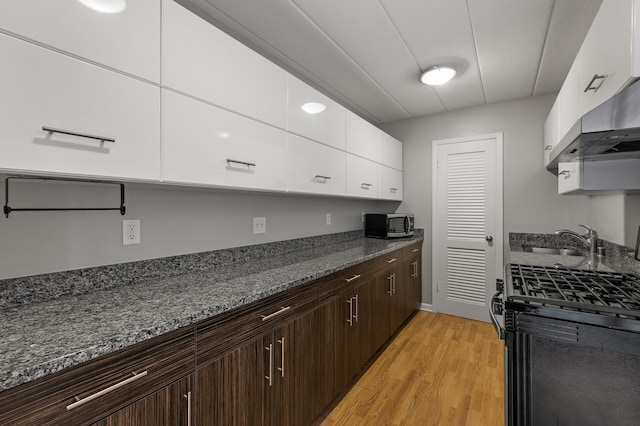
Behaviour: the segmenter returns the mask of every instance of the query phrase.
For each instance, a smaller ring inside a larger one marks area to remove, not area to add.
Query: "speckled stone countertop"
[[[584,246],[576,246],[574,239],[552,234],[538,234],[510,233],[510,250],[509,257],[505,263],[521,264],[543,266],[561,266],[572,268],[608,272],[616,272],[640,275],[640,262],[633,258],[634,254],[632,249],[603,240],[599,240],[599,246],[604,247],[605,256],[573,256],[533,253],[525,251],[525,247],[536,247],[565,248],[585,250]]]
[[[6,304],[0,311],[0,391],[8,389],[159,335],[197,322],[223,312],[272,295],[422,240],[422,233],[413,237],[394,240],[359,238],[308,249],[217,266],[215,268],[165,276],[158,275],[123,286],[109,286],[80,294],[65,294],[57,298],[20,305]]]

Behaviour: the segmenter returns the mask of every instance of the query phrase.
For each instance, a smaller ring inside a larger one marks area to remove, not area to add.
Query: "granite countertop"
[[[151,279],[133,284],[77,295],[67,295],[47,301],[3,308],[0,313],[0,392],[184,326],[190,325],[229,310],[272,295],[422,240],[421,236],[393,240],[362,238],[291,253],[224,265],[213,269]]]
[[[574,240],[561,237],[551,234],[527,234],[511,233],[509,241],[510,249],[506,263],[553,267],[557,266],[571,268],[604,272],[613,272],[640,275],[640,262],[634,260],[630,249],[601,240],[601,245],[605,247],[605,256],[593,255],[580,256],[534,253],[527,251],[527,247],[569,248],[568,249],[586,250],[585,247],[576,246]]]

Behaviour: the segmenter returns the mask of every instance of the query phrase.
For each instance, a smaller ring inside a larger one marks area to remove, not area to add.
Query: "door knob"
[[[487,235],[485,238],[487,242],[491,243],[493,241],[493,237],[491,235]]]

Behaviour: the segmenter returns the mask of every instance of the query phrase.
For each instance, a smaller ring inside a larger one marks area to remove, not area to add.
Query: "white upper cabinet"
[[[347,152],[366,158],[373,161],[381,161],[380,157],[382,133],[379,129],[357,115],[347,110],[346,117],[346,148]]]
[[[403,196],[403,187],[402,172],[398,170],[382,165],[379,168],[380,185],[379,186],[379,195],[381,199],[394,200],[401,201]]]
[[[582,116],[610,98],[629,83],[633,77],[638,77],[640,55],[638,41],[640,37],[640,29],[634,27],[640,18],[638,1],[630,0],[604,0],[597,14],[580,50],[579,72],[580,111]]]
[[[292,192],[332,195],[346,195],[346,156],[345,152],[313,141],[290,134],[288,134],[287,168],[287,174],[288,190]]]
[[[379,171],[380,165],[369,160],[347,153],[347,195],[355,197],[370,198],[380,198],[379,181]]]
[[[218,187],[286,192],[286,132],[200,101],[163,89],[163,177],[166,182]]]
[[[162,27],[162,85],[283,129],[286,127],[287,73],[277,66],[172,0],[163,0]]]
[[[341,149],[345,150],[345,108],[293,76],[288,75],[288,98],[287,117],[288,121],[287,130],[298,135]]]
[[[2,98],[0,105],[0,170],[33,174],[104,177],[126,180],[159,181],[160,174],[160,87],[132,78],[0,33],[0,48],[3,64],[0,68],[0,91]],[[42,127],[53,128],[78,135],[71,135],[60,132],[51,133]]]
[[[580,56],[579,53],[569,71],[557,98],[558,118],[557,130],[558,134],[556,145],[565,135],[567,135],[580,119],[582,115],[580,109],[580,91],[579,72]]]
[[[552,149],[557,145],[559,141],[558,136],[558,99],[556,99],[545,122],[544,127],[544,138],[543,142],[544,148],[544,164],[546,167],[550,160],[550,154]]]
[[[384,132],[381,132],[379,162],[397,170],[402,170],[402,143]]]
[[[0,4],[0,26],[2,30],[79,57],[158,83],[160,79],[160,2],[156,0],[131,0],[126,3],[126,9],[118,13],[101,13],[87,7],[75,0],[62,1],[46,0],[3,0]]]

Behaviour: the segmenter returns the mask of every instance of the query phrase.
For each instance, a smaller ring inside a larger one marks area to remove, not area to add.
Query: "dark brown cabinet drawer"
[[[99,420],[194,371],[195,367],[195,340],[193,326],[168,333],[63,371],[0,393],[0,425],[85,425]]]
[[[318,284],[314,281],[274,295],[267,298],[218,315],[197,325],[197,353],[198,367],[208,364],[246,342],[255,338],[294,318],[302,315],[318,307]]]
[[[422,255],[421,254],[422,250],[422,242],[418,242],[404,248],[403,249],[403,255],[405,259],[408,259],[409,257]]]
[[[375,266],[377,271],[392,266],[402,263],[403,259],[403,249],[399,249],[389,253],[382,255],[375,259],[377,264]]]

